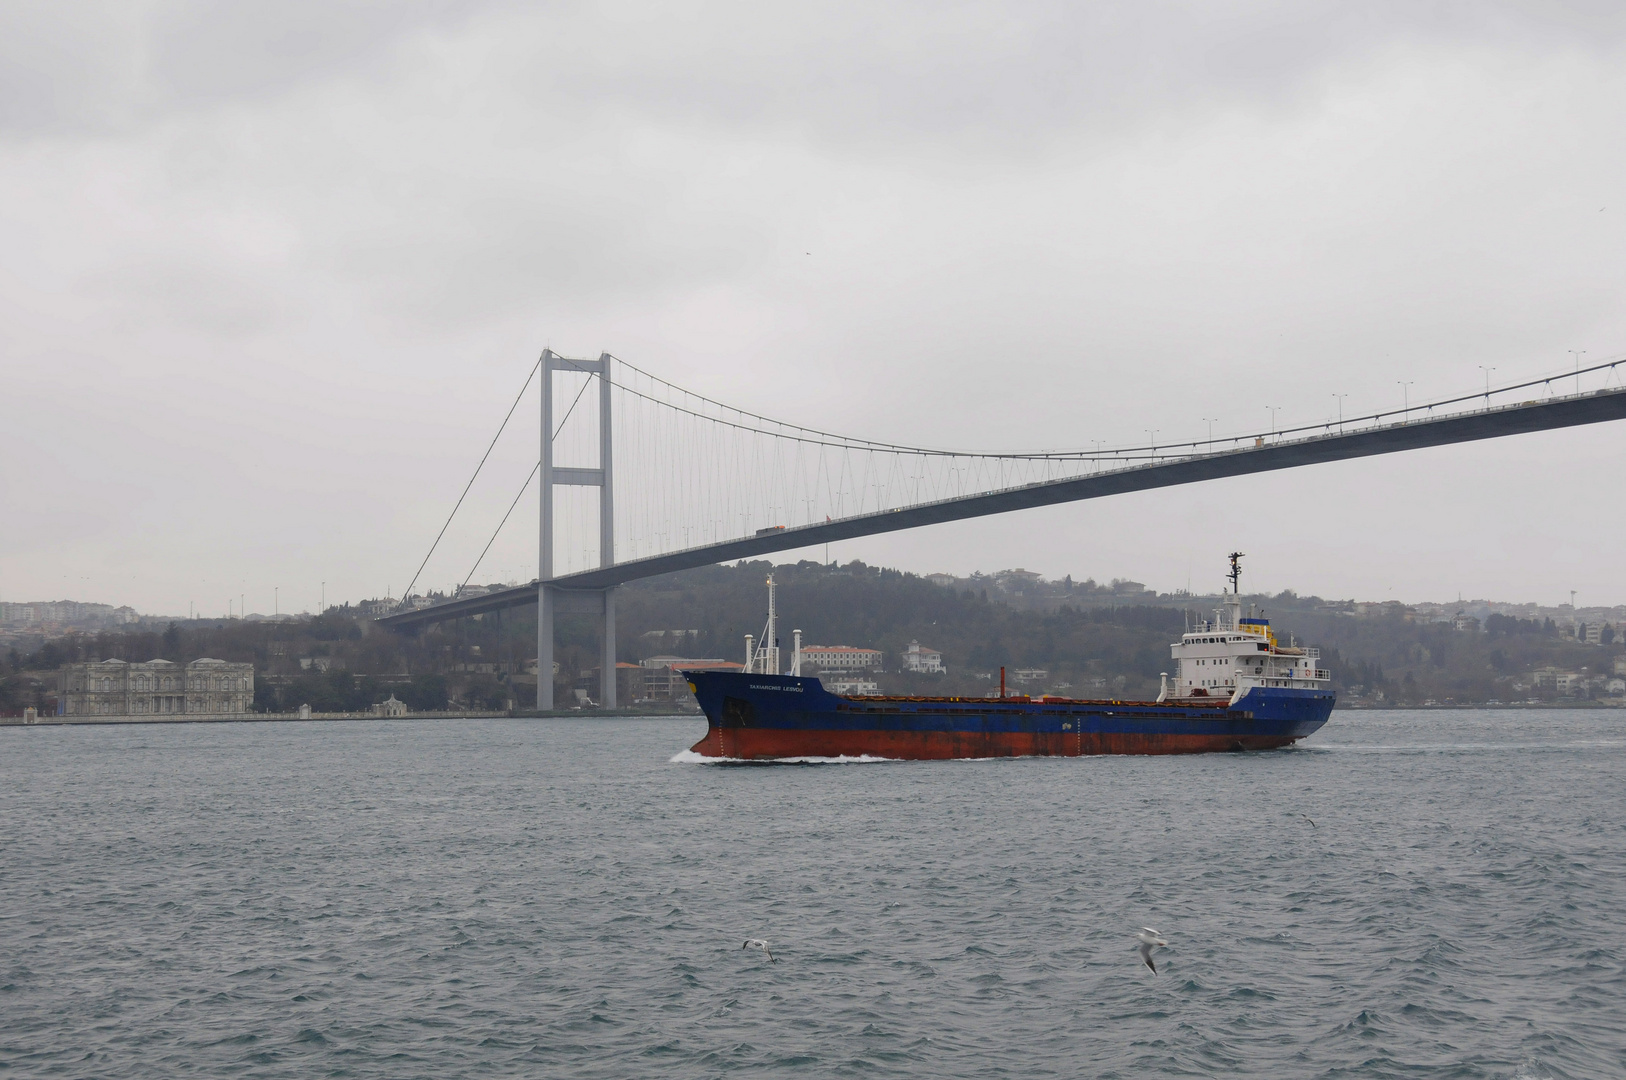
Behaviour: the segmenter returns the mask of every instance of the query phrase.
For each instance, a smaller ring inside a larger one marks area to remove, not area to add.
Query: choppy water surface
[[[1344,713],[1299,749],[1254,755],[790,766],[703,766],[670,760],[704,730],[700,721],[445,721],[0,729],[0,1073],[28,1077],[887,1076],[1601,1077],[1626,1075],[1626,994],[1621,923],[1626,914],[1626,721],[1610,712]],[[1139,966],[1131,934],[1144,923],[1169,937],[1157,977]],[[778,963],[740,947],[752,935],[771,941]]]

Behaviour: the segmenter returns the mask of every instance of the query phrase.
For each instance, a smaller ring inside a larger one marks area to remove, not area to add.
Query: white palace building
[[[183,666],[160,658],[139,664],[115,659],[64,666],[61,673],[60,696],[63,716],[135,716],[176,714],[222,716],[247,714],[253,699],[253,665],[203,657]]]

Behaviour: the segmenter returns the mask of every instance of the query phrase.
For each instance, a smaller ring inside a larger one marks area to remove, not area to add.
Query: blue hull
[[[1011,698],[840,697],[825,690],[818,679],[696,671],[686,674],[710,723],[707,734],[692,750],[707,756],[749,759],[858,756],[922,759],[1109,754],[1169,754],[1278,748],[1312,734],[1327,722],[1336,700],[1332,691],[1279,688],[1253,688],[1233,706],[1221,698],[1211,704]]]

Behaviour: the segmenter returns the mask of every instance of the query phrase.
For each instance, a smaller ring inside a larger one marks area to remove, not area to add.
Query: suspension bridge
[[[434,623],[538,603],[538,672],[552,671],[555,614],[586,614],[602,618],[601,705],[615,707],[615,588],[627,582],[726,561],[1018,510],[1356,458],[1616,420],[1626,417],[1626,391],[1615,369],[1624,359],[1448,399],[1317,424],[1177,443],[1018,453],[980,453],[859,439],[767,418],[686,390],[606,353],[594,359],[569,358],[545,349],[464,490],[465,498],[533,381],[540,380],[540,444],[536,465],[465,580],[466,586],[533,482],[539,481],[538,577],[527,584],[426,602],[412,590],[464,500],[460,497],[396,611],[376,620],[383,626],[410,632]],[[538,709],[553,708],[553,680],[538,677]]]

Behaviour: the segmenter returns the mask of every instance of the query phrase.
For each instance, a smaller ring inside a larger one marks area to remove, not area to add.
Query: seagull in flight
[[[770,951],[769,945],[765,940],[753,938],[744,940],[742,948],[753,948],[760,949],[765,955],[770,962],[776,962]]]
[[[1155,975],[1157,971],[1151,955],[1152,947],[1157,946],[1168,947],[1168,942],[1160,936],[1158,932],[1150,928],[1143,927],[1136,938],[1140,943],[1138,951],[1143,962]]]

